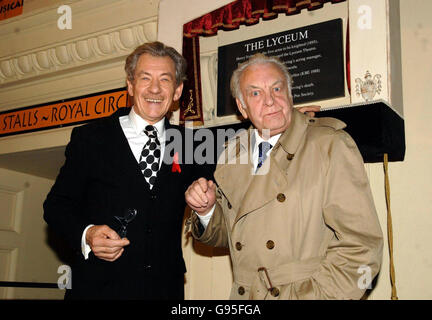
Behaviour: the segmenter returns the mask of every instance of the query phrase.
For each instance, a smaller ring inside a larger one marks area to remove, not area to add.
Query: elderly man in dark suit
[[[181,96],[185,74],[185,59],[174,49],[159,42],[142,44],[126,59],[127,89],[135,102],[132,108],[121,108],[111,116],[73,129],[70,142],[65,150],[66,160],[44,204],[44,217],[49,226],[66,239],[77,254],[72,269],[72,288],[66,292],[65,298],[98,299],[183,299],[185,266],[181,248],[181,226],[185,207],[184,194],[187,187],[194,179],[205,174],[207,167],[181,163],[181,157],[189,150],[184,150],[185,129],[171,125],[165,117],[172,105]],[[178,157],[180,163],[172,161]]]

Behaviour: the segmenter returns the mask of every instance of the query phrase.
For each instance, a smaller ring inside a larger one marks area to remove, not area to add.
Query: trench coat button
[[[275,245],[274,241],[270,240],[268,240],[266,244],[266,247],[271,250],[272,249],[273,249]]]
[[[240,242],[236,242],[235,246],[238,251],[240,251],[242,248],[242,244]]]
[[[286,158],[288,159],[286,160],[292,160],[294,158],[294,154],[288,153]]]
[[[232,207],[231,203],[229,201],[227,205],[230,210]]]
[[[241,285],[238,289],[238,293],[241,295],[244,295],[245,291],[244,287],[242,286]]]
[[[315,123],[315,119],[309,119],[310,124],[311,123]]]
[[[286,198],[284,194],[283,193],[279,193],[277,196],[277,200],[280,202],[284,202]]]
[[[274,287],[270,289],[270,294],[274,297],[278,297],[280,293],[279,289],[275,287]]]

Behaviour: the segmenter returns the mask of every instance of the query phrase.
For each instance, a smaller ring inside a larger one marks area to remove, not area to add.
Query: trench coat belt
[[[268,290],[272,287],[289,284],[298,281],[306,279],[313,275],[318,269],[324,257],[320,256],[302,260],[294,261],[281,265],[270,268],[260,267],[254,272],[238,272],[235,276],[235,282],[236,282],[247,287],[255,285],[257,281],[261,282]]]

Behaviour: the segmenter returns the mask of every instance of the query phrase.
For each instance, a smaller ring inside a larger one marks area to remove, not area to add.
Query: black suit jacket
[[[181,172],[172,172],[172,158],[175,152],[179,152],[181,161],[186,152],[184,143],[179,143],[178,137],[184,142],[186,129],[172,125],[166,120],[166,129],[179,129],[175,145],[182,148],[166,150],[164,160],[158,173],[156,183],[151,191],[145,180],[119,123],[119,117],[129,113],[130,108],[121,108],[111,116],[73,129],[70,141],[65,150],[66,160],[44,204],[44,217],[48,225],[64,237],[76,253],[76,259],[72,266],[72,290],[67,290],[66,298],[149,299],[184,299],[184,272],[186,271],[181,248],[181,229],[185,206],[184,193],[191,182],[202,176],[210,178],[213,170],[213,166],[198,166],[191,164],[180,164]],[[100,225],[105,224],[116,230],[121,226],[113,216],[123,215],[127,208],[134,208],[139,212],[127,229],[127,238],[131,241],[120,258],[114,262],[107,262],[97,258],[91,252],[88,260],[84,260],[81,251],[81,237],[86,226],[90,224]]]

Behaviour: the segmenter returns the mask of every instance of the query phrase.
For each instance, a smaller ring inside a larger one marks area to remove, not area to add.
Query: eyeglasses
[[[135,218],[137,214],[137,210],[135,209],[126,209],[123,217],[118,216],[114,216],[119,222],[121,226],[117,231],[117,232],[121,238],[122,238],[126,237],[127,231],[127,227],[130,222]]]

